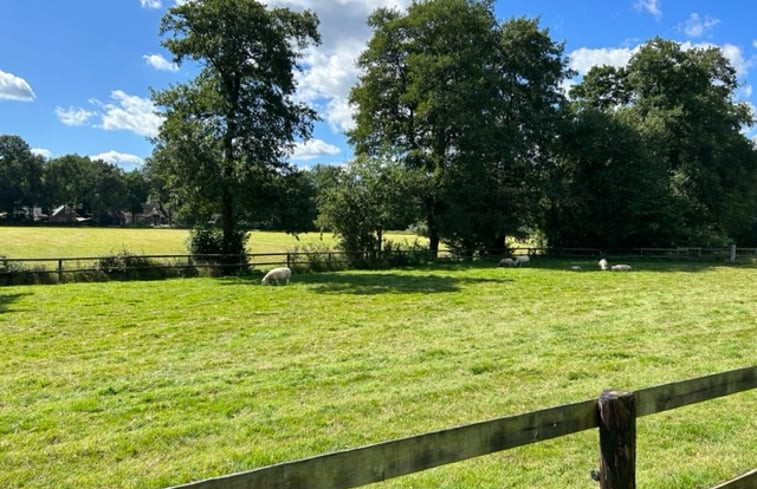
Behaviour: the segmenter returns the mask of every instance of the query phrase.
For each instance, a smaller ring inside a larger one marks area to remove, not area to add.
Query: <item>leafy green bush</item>
[[[432,261],[432,257],[429,251],[428,247],[421,245],[417,239],[410,245],[405,245],[387,240],[384,244],[382,254],[382,264],[389,267],[402,266],[410,266],[428,263]]]
[[[335,253],[325,245],[317,243],[307,244],[301,247],[297,246],[289,254],[289,260],[292,268],[298,272],[317,272],[342,270],[348,267],[347,257],[340,253]]]
[[[149,259],[143,256],[134,254],[126,250],[123,250],[117,253],[99,258],[96,263],[96,271],[104,275],[109,279],[120,279],[151,280],[161,279],[178,276],[182,275],[180,269],[176,269],[164,266],[160,263]]]
[[[6,256],[0,254],[0,285],[24,285],[49,284],[57,282],[57,276],[42,266],[30,266],[23,263],[5,261]]]
[[[235,230],[226,250],[224,250],[223,233],[222,229],[215,227],[206,227],[196,227],[191,230],[187,243],[190,254],[195,255],[196,262],[201,265],[212,275],[227,275],[235,273],[246,273],[248,269],[248,263],[246,253],[246,245],[248,236],[245,230]]]

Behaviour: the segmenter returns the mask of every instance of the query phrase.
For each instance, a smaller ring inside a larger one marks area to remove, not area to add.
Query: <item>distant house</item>
[[[83,223],[91,220],[91,218],[81,216],[72,208],[65,204],[54,209],[47,220],[52,223],[67,224]]]
[[[158,227],[169,223],[169,217],[159,204],[149,203],[144,203],[142,206],[142,212],[133,214],[130,212],[123,212],[125,222],[140,225],[148,225]]]

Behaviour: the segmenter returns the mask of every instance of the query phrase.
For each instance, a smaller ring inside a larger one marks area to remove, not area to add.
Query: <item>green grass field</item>
[[[119,252],[125,249],[134,254],[183,254],[188,253],[186,246],[189,230],[183,229],[57,227],[12,227],[0,226],[0,254],[12,258],[84,257],[101,256]],[[331,248],[336,247],[336,240],[331,233],[304,233],[294,236],[279,232],[259,231],[251,231],[248,243],[248,253],[269,253],[284,252],[308,245],[316,244]],[[411,243],[416,239],[424,243],[423,238],[401,233],[389,233],[386,238],[401,243],[406,241]]]
[[[264,287],[252,278],[203,278],[148,282],[81,283],[0,288],[0,488],[158,488],[322,453],[596,397],[603,388],[636,389],[755,364],[757,332],[757,268],[688,264],[669,266],[637,262],[633,273],[567,272],[567,262],[536,260],[531,268],[499,269],[490,264],[437,266],[428,268],[296,275],[288,287]],[[638,485],[647,489],[706,488],[754,467],[757,450],[757,392],[752,391],[638,419]],[[598,465],[597,433],[593,430],[377,484],[383,488],[543,488],[596,487],[587,474]]]

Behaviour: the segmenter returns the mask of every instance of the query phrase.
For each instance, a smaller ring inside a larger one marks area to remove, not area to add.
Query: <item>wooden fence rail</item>
[[[122,271],[127,274],[131,271],[139,271],[147,268],[158,269],[197,269],[219,267],[219,261],[230,267],[251,265],[260,269],[275,266],[308,266],[310,260],[314,258],[324,260],[328,263],[349,263],[354,256],[346,252],[335,250],[312,252],[298,251],[266,253],[252,253],[232,256],[179,254],[131,255],[122,258],[127,265]],[[641,248],[629,250],[604,250],[596,248],[529,248],[524,247],[501,251],[503,255],[510,253],[581,259],[594,259],[601,256],[612,256],[650,260],[659,259],[709,260],[732,262],[757,259],[757,248]],[[117,256],[99,256],[31,258],[15,258],[0,256],[0,275],[12,273],[39,273],[56,274],[59,281],[63,281],[64,274],[98,271],[102,269],[102,262]],[[457,258],[455,250],[445,249],[439,251],[439,258]],[[229,261],[230,257],[237,257],[237,262]],[[416,249],[407,253],[419,253]],[[392,251],[400,255],[403,251]],[[129,266],[129,261],[135,264]]]
[[[355,449],[341,451],[177,486],[173,489],[346,489],[380,481],[475,457],[600,427],[603,422],[597,398],[584,401],[374,444]],[[695,403],[733,394],[757,387],[757,365],[745,368],[643,389],[628,394],[636,408],[631,412],[630,424],[634,424],[637,417],[649,415]],[[627,460],[609,460],[606,466],[600,465],[599,480],[601,489],[635,489],[633,477],[629,481],[627,472],[633,473],[634,467],[627,467]],[[757,472],[753,471],[717,487],[730,489],[757,488]],[[630,459],[636,459],[634,447]],[[606,397],[610,391],[605,391],[600,398]]]

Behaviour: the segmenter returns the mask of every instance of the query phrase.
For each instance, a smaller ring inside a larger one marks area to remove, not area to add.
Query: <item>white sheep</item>
[[[618,265],[613,265],[611,268],[612,271],[631,271],[632,269],[633,268],[629,265],[625,264],[616,264]]]
[[[570,268],[571,272],[572,271],[580,272],[582,269],[583,268],[579,265],[571,265]]]
[[[598,264],[601,270],[608,270],[608,263],[606,259],[602,258],[603,259],[599,260]]]
[[[267,284],[272,282],[278,285],[283,281],[288,284],[291,277],[292,273],[291,269],[287,267],[279,267],[271,270],[265,275],[261,281],[262,284]]]
[[[512,267],[516,265],[514,260],[511,258],[507,257],[500,260],[498,266],[501,267]]]
[[[515,265],[516,266],[520,266],[528,264],[530,261],[530,257],[527,255],[518,255],[514,257]]]

